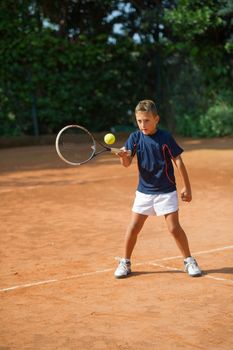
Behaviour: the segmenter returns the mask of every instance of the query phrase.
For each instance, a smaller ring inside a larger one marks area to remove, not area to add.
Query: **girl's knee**
[[[183,231],[180,225],[178,224],[173,224],[175,225],[170,225],[168,228],[169,232],[174,236],[181,235],[179,234]]]

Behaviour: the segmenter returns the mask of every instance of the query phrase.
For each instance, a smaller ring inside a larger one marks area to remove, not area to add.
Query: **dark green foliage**
[[[195,115],[187,114],[177,118],[177,132],[185,136],[208,137],[212,137],[233,136],[233,110],[232,101],[233,95],[225,93],[218,98],[215,104],[208,109],[205,114],[197,118]]]
[[[69,123],[79,123],[95,131],[109,130],[113,126],[133,125],[135,104],[141,99],[147,98],[156,100],[163,126],[188,136],[215,136],[232,135],[232,93],[231,89],[232,79],[232,7],[229,1],[224,0],[192,1],[185,0],[179,1],[108,1],[76,0],[60,1],[26,0],[22,1],[2,0],[0,6],[0,135],[39,134],[55,133],[63,126]],[[120,31],[113,30],[116,24],[120,24]]]
[[[225,103],[220,103],[212,107],[210,107],[206,114],[200,117],[200,127],[199,132],[200,136],[204,137],[225,136],[233,136],[233,106],[230,106]]]

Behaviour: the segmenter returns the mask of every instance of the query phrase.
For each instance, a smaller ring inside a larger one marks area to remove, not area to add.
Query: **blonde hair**
[[[151,100],[143,100],[141,101],[137,104],[137,105],[135,109],[135,114],[140,111],[145,112],[150,112],[156,116],[158,114],[157,109],[155,103]]]

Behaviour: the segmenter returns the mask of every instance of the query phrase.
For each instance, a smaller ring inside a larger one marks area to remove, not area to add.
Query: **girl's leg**
[[[191,255],[189,248],[188,240],[186,235],[184,231],[180,225],[179,220],[178,211],[168,214],[166,214],[165,217],[166,223],[169,231],[173,236],[184,258],[190,257]]]
[[[148,216],[136,213],[133,212],[132,215],[130,223],[127,229],[125,240],[125,257],[126,259],[130,259],[137,240],[137,236],[141,230]]]

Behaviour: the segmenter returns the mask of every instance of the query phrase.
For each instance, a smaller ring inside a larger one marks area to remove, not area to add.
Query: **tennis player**
[[[135,113],[137,124],[139,129],[131,134],[119,154],[118,152],[122,166],[129,167],[135,154],[137,158],[139,173],[139,181],[134,202],[132,209],[132,217],[126,233],[124,255],[120,260],[119,264],[115,272],[115,277],[120,278],[127,277],[131,272],[131,256],[137,240],[137,237],[148,217],[153,215],[164,216],[169,231],[173,236],[184,258],[184,264],[185,270],[191,277],[201,276],[202,273],[195,259],[191,255],[187,237],[179,222],[178,209],[178,198],[172,162],[174,160],[181,175],[183,186],[181,190],[181,200],[189,203],[192,199],[191,187],[188,174],[181,156],[183,150],[175,141],[171,134],[158,128],[159,116],[154,102],[150,100],[143,100],[136,105]],[[128,151],[131,150],[131,156]]]

